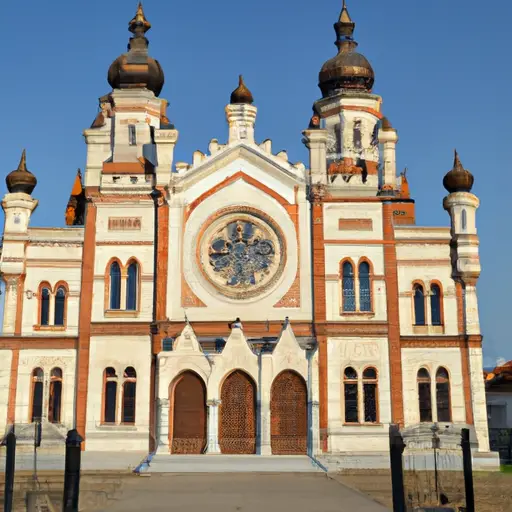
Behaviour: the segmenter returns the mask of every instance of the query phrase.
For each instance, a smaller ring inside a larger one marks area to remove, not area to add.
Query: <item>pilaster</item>
[[[259,439],[260,437],[259,455],[272,455],[271,442],[271,413],[270,406],[272,375],[272,354],[263,353],[265,354],[261,354],[260,363],[260,432]]]
[[[306,146],[309,150],[310,161],[309,166],[310,166],[311,184],[327,184],[327,138],[328,134],[327,130],[319,129],[311,129],[303,131],[304,138],[303,140]]]
[[[208,441],[207,448],[207,454],[220,454],[221,452],[220,446],[218,440],[219,407],[221,400],[212,399],[207,401],[208,411],[208,417],[207,440]]]

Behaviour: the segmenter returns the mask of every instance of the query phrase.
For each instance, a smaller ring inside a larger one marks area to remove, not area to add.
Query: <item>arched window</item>
[[[54,321],[54,325],[59,326],[64,326],[65,324],[66,295],[66,290],[64,286],[60,286],[57,290],[55,297],[55,306]]]
[[[437,415],[437,420],[440,422],[451,422],[451,414],[450,391],[450,381],[448,372],[445,368],[441,367],[437,370],[436,377],[436,393]]]
[[[417,376],[418,388],[419,407],[420,415],[420,422],[432,422],[432,411],[431,388],[431,380],[430,375],[427,369],[421,368],[418,372]]]
[[[32,397],[31,418],[31,422],[40,421],[42,416],[43,397],[44,377],[44,371],[40,368],[35,368],[32,373]]]
[[[355,291],[354,268],[351,262],[345,261],[342,266],[342,308],[344,312],[352,312],[356,311]]]
[[[431,287],[430,301],[431,307],[431,321],[432,325],[437,326],[442,325],[441,304],[442,297],[441,290],[440,286],[436,284],[432,284]]]
[[[359,280],[359,292],[360,302],[359,306],[361,312],[369,312],[372,310],[371,291],[370,270],[370,266],[368,262],[364,261],[359,264],[358,274]]]
[[[50,379],[50,384],[48,412],[48,418],[49,422],[54,423],[61,423],[61,414],[62,392],[62,370],[59,368],[55,368],[51,370]]]
[[[121,271],[120,266],[118,262],[114,261],[110,267],[110,310],[119,310],[121,307]]]
[[[363,373],[363,387],[364,409],[364,423],[376,423],[378,420],[378,401],[377,384],[378,386],[377,372],[375,368],[366,368]]]
[[[419,284],[414,284],[414,307],[415,321],[415,325],[420,326],[424,326],[426,321],[425,316],[425,297],[424,290],[423,286]]]
[[[111,367],[107,367],[104,372],[104,423],[116,423],[117,394],[117,380],[118,380],[115,369]]]
[[[358,378],[357,371],[351,367],[346,367],[344,374],[344,391],[345,413],[345,423],[359,423],[358,392]]]
[[[50,298],[50,288],[44,287],[41,291],[41,296],[40,301],[41,299],[40,314],[40,326],[49,326]]]
[[[467,229],[467,213],[465,209],[463,209],[461,213],[461,229],[464,233]]]
[[[138,277],[138,266],[136,262],[132,262],[128,267],[127,275],[126,290],[126,309],[128,310],[135,311],[137,308],[137,299]]]
[[[122,423],[135,423],[136,397],[136,370],[132,367],[127,367],[124,372],[123,394],[122,415]]]

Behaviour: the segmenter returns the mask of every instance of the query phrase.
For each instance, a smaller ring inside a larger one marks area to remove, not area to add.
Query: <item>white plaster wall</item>
[[[7,424],[7,417],[8,409],[9,391],[11,371],[12,354],[12,350],[1,350],[0,353],[0,435],[4,434]]]
[[[134,202],[128,202],[125,204],[113,204],[98,205],[96,224],[96,242],[102,242],[106,241],[113,242],[144,241],[154,242],[154,204],[152,201]],[[141,230],[108,230],[109,217],[118,218],[141,218]]]
[[[341,282],[339,278],[339,266],[341,261],[345,258],[351,258],[355,266],[363,256],[372,262],[373,268],[373,272],[375,276],[384,276],[384,258],[383,247],[379,245],[348,245],[326,244],[325,249],[326,274],[328,278],[326,282],[327,321],[338,321],[342,320],[351,321],[363,321],[367,322],[368,320],[387,321],[387,302],[385,281],[382,279],[374,279],[372,289],[374,312],[356,315],[352,314],[341,315]]]
[[[111,451],[115,442],[115,449],[121,451],[131,450],[136,451],[148,450],[149,436],[151,349],[150,336],[108,336],[100,337],[92,336],[90,344],[89,377],[88,386],[86,432],[86,449],[90,451]],[[111,425],[101,425],[102,414],[103,378],[103,372],[108,367],[115,368],[118,379],[117,419],[119,423],[121,418],[123,371],[127,366],[132,366],[136,371],[137,375],[136,398],[136,417],[135,426]]]
[[[487,416],[485,390],[483,371],[483,357],[481,348],[469,348],[470,370],[470,375],[473,413],[475,428],[479,445],[477,450],[485,452],[489,451],[489,438]]]
[[[417,377],[418,370],[423,367],[428,369],[432,380],[431,396],[432,396],[433,421],[437,421],[437,413],[435,405],[436,390],[435,381],[436,372],[441,366],[447,369],[450,376],[450,391],[452,418],[452,423],[465,423],[466,418],[465,411],[464,393],[461,362],[461,353],[459,348],[402,348],[402,357],[403,392],[404,406],[404,417],[406,427],[420,423]]]
[[[34,350],[20,350],[16,396],[15,423],[28,423],[31,419],[31,412],[29,408],[32,385],[32,371],[39,366],[44,372],[44,387],[43,416],[47,416],[48,410],[49,387],[51,370],[56,367],[62,369],[63,377],[61,421],[69,430],[74,427],[75,394],[76,353],[74,349],[54,349]]]
[[[324,239],[329,240],[382,240],[383,234],[382,204],[360,203],[334,203],[332,204],[324,204]],[[339,219],[370,219],[372,222],[372,229],[366,230],[339,230]]]
[[[389,449],[388,426],[391,420],[390,374],[388,344],[387,338],[345,338],[329,338],[327,342],[328,352],[328,407],[329,450],[333,452],[384,451]],[[344,425],[344,398],[343,377],[344,369],[351,365],[361,377],[364,369],[370,366],[376,368],[378,375],[378,389],[379,423],[374,425],[358,425],[352,426]]]

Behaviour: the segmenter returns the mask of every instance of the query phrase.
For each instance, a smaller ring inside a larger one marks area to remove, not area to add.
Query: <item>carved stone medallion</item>
[[[236,299],[245,299],[257,296],[262,294],[274,285],[282,274],[285,261],[285,247],[284,238],[278,227],[268,218],[263,213],[244,211],[233,212],[219,217],[204,230],[199,242],[200,262],[201,270],[208,280],[219,292],[228,297]]]

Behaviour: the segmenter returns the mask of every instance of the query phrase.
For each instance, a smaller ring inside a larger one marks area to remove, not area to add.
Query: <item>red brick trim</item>
[[[384,261],[386,281],[388,326],[388,338],[389,354],[392,413],[392,421],[397,424],[404,425],[404,419],[402,369],[400,335],[399,305],[398,274],[396,248],[394,244],[386,244],[384,247]],[[391,203],[383,203],[383,230],[384,240],[390,242],[394,242],[393,214],[394,205]]]
[[[272,197],[284,207],[291,205],[286,199],[276,192],[242,171],[238,171],[213,187],[194,200],[187,208],[185,222],[194,210],[205,200],[220,190],[241,179],[268,195]]]
[[[9,387],[8,407],[7,414],[7,425],[13,425],[15,421],[16,396],[18,375],[19,359],[19,348],[12,348],[12,357],[10,374]]]
[[[6,336],[4,337],[0,337],[0,349],[15,350],[42,349],[77,349],[77,337],[45,336]]]
[[[117,335],[121,336],[138,335],[150,335],[150,328],[151,324],[149,322],[129,321],[119,322],[121,321],[113,321],[111,322],[92,322],[90,325],[90,336],[108,336]]]
[[[338,221],[338,229],[341,231],[371,231],[373,228],[373,220],[369,218],[362,218],[358,219],[352,218],[340,218]]]
[[[77,384],[76,397],[76,428],[84,440],[82,444],[83,451],[86,443],[85,436],[89,370],[91,323],[93,300],[94,267],[95,255],[96,229],[97,207],[92,203],[88,203],[86,211],[81,282],[80,302],[78,347],[77,356],[77,376],[76,380]]]

